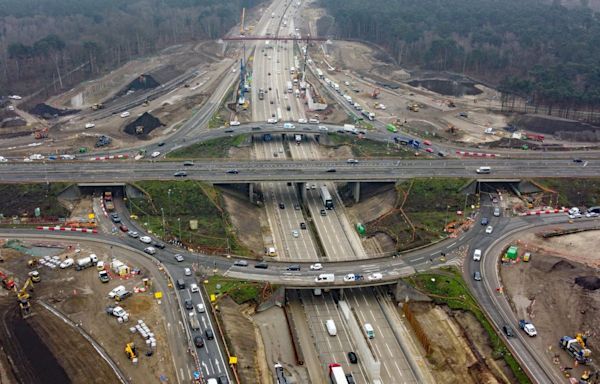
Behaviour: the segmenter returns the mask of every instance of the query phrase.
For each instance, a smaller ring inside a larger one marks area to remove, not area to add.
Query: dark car
[[[174,177],[186,177],[187,175],[187,173],[183,171],[179,171],[174,173]]]
[[[326,210],[322,209],[320,211],[320,215],[322,216],[326,216]]]
[[[261,127],[252,127],[251,130],[256,131],[261,130]]]
[[[187,299],[184,301],[184,305],[187,310],[192,310],[194,309],[192,300],[191,299]]]
[[[218,384],[229,384],[229,381],[226,376],[219,376],[217,380]]]
[[[348,384],[354,384],[356,383],[354,379],[353,378],[352,374],[346,374],[346,380]]]
[[[223,132],[228,133],[232,133],[235,131],[232,129],[227,129]]]
[[[286,106],[286,110],[289,111],[291,110],[291,108],[288,104],[288,106]]]
[[[112,213],[111,216],[111,220],[115,223],[120,223],[121,221],[121,219],[117,213]]]
[[[163,243],[157,242],[156,241],[152,243],[154,247],[161,249],[163,249],[167,246]]]
[[[303,222],[300,223],[300,228],[304,230],[308,228],[307,227],[305,223]]]
[[[489,219],[487,217],[483,217],[481,221],[481,225],[485,226],[489,224]]]
[[[165,143],[164,142],[160,142],[157,144],[159,148],[160,147],[161,147],[165,145]]]
[[[573,162],[578,163],[583,163],[583,160],[579,158],[575,158],[574,157]]]
[[[482,280],[480,272],[476,271],[473,275],[473,279],[476,281],[480,281]]]
[[[197,348],[200,348],[204,346],[204,340],[201,335],[200,337],[199,335],[194,337],[194,343]]]
[[[331,168],[326,171],[328,173],[332,173],[336,172],[336,169],[335,168]]]
[[[280,210],[281,209],[285,209],[285,206],[283,202],[280,202],[279,205]]]
[[[214,334],[212,330],[213,329],[207,328],[205,331],[205,335],[208,340],[210,340],[214,339]]]
[[[514,333],[512,329],[509,325],[503,325],[502,329],[506,336],[509,337],[514,337]]]
[[[185,289],[185,283],[183,279],[178,279],[176,282],[177,288],[180,289]]]
[[[300,265],[291,265],[287,267],[287,270],[290,271],[300,271],[301,268]]]
[[[357,356],[355,352],[348,352],[348,354],[347,355],[350,362],[350,363],[355,364],[357,364],[358,360]]]
[[[268,268],[268,264],[265,262],[260,262],[254,265],[255,268],[263,269],[267,269]]]
[[[192,161],[186,161],[182,164],[185,166],[194,166],[194,162]]]
[[[122,223],[119,227],[119,229],[123,232],[127,233],[129,231],[128,227],[123,224]]]
[[[230,170],[229,170],[225,173],[232,174],[239,174],[239,171],[236,169],[232,169]]]

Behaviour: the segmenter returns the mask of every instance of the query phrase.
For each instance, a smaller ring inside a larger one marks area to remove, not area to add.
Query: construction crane
[[[240,35],[244,35],[245,33],[244,27],[245,13],[245,8],[242,8],[241,23],[240,31]]]

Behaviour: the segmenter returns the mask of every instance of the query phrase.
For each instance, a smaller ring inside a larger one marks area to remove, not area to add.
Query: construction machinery
[[[569,336],[564,336],[560,339],[559,343],[559,347],[563,349],[569,353],[580,364],[587,364],[591,363],[591,350],[585,347],[585,339],[580,333],[578,338],[574,338]]]
[[[39,272],[40,271],[35,270],[29,272],[28,275],[31,279],[33,283],[36,283],[41,281],[41,276]]]
[[[374,88],[374,89],[371,94],[371,98],[373,99],[377,99],[378,98],[380,93],[380,89],[378,88]]]
[[[35,139],[43,139],[48,137],[48,127],[43,127],[45,128],[35,131],[34,135]]]
[[[14,289],[15,285],[14,279],[11,277],[0,271],[0,279],[2,279],[2,284],[5,289],[10,290]]]
[[[420,107],[419,104],[415,103],[410,103],[408,107],[408,110],[415,112],[419,112]]]
[[[38,259],[36,258],[32,258],[27,261],[27,264],[29,268],[33,268],[37,267],[38,263]]]
[[[105,108],[103,107],[105,106],[101,103],[96,103],[91,106],[91,109],[95,111],[101,109]]]
[[[125,353],[126,353],[128,358],[132,361],[137,358],[136,349],[135,345],[132,341],[132,343],[127,343],[125,349]]]
[[[15,285],[14,289],[17,295],[17,299],[21,312],[23,318],[26,318],[32,315],[31,310],[31,305],[29,301],[30,295],[27,291],[27,287],[31,286],[33,290],[33,281],[31,277],[26,280],[26,281],[22,288],[18,292]]]

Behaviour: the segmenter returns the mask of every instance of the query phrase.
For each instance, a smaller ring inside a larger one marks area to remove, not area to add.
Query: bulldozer
[[[105,108],[103,107],[105,106],[101,103],[96,103],[91,106],[91,109],[94,111],[101,109]]]
[[[420,107],[419,104],[415,103],[410,103],[408,107],[408,110],[415,112],[419,112]]]

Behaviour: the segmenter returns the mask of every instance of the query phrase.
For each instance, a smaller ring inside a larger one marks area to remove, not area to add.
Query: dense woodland
[[[0,0],[0,94],[34,92],[41,89],[52,92],[70,87],[75,83],[117,66],[135,57],[148,54],[170,45],[197,39],[210,39],[220,37],[239,21],[242,7],[254,7],[260,0],[45,0]]]
[[[401,65],[462,73],[500,85],[501,90],[524,97],[528,105],[551,107],[565,111],[576,109],[592,111],[600,109],[600,14],[590,10],[588,0],[582,0],[577,4],[565,7],[557,0],[451,0],[321,0],[322,4],[334,18],[334,29],[338,38],[357,38],[369,40],[385,48]],[[514,100],[505,94],[505,106],[510,107]]]

